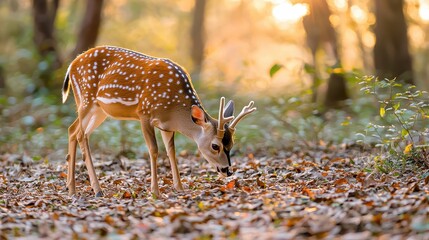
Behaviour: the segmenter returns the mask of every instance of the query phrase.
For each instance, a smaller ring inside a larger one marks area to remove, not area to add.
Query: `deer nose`
[[[225,175],[229,176],[233,175],[233,172],[230,172],[230,171],[229,167],[224,167],[226,168],[221,168],[221,172],[227,174]]]

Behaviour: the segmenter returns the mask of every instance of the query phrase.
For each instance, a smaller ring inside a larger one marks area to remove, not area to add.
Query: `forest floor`
[[[368,170],[370,158],[358,149],[333,148],[320,150],[289,152],[280,157],[255,157],[251,154],[245,157],[233,157],[235,174],[228,178],[219,178],[207,162],[200,157],[190,156],[179,156],[179,166],[185,191],[180,193],[173,190],[169,164],[165,157],[159,160],[159,180],[161,196],[158,200],[150,195],[150,168],[146,159],[130,160],[126,158],[106,155],[95,155],[95,164],[105,197],[95,198],[90,187],[84,164],[79,159],[77,169],[77,196],[67,196],[66,183],[66,161],[41,159],[37,161],[17,155],[0,155],[0,239],[20,238],[25,239],[41,238],[50,239],[98,239],[104,237],[111,239],[160,239],[173,238],[196,239],[318,239],[322,238],[331,239],[429,239],[429,173],[416,167],[384,174]]]

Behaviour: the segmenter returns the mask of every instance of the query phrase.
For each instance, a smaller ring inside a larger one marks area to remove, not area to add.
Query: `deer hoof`
[[[68,188],[68,195],[71,196],[75,195],[76,193],[75,189],[71,188]]]
[[[151,191],[152,197],[154,199],[159,199],[160,197],[160,195],[159,191]]]
[[[96,193],[95,196],[96,197],[103,197],[104,196],[102,191],[100,191]]]
[[[177,192],[183,192],[184,190],[181,184],[176,184],[175,183],[174,188]]]

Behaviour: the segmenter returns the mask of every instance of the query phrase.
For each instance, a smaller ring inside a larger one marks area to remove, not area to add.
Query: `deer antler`
[[[229,128],[232,133],[235,131],[235,127],[241,119],[242,119],[249,114],[253,112],[258,108],[254,107],[253,108],[254,103],[252,100],[247,106],[243,107],[242,111],[240,112],[236,118],[234,118],[234,119],[230,125]]]
[[[225,131],[224,125],[229,122],[233,120],[234,118],[233,116],[227,117],[225,119],[224,112],[225,102],[225,98],[223,97],[222,96],[220,100],[219,115],[218,121],[217,138],[219,139],[223,139],[223,138]]]

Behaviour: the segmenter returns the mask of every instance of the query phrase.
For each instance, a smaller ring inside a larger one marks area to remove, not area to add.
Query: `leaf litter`
[[[52,239],[75,238],[95,239],[105,237],[113,239],[158,239],[163,238],[204,239],[218,238],[257,239],[297,239],[301,238],[326,239],[346,239],[429,238],[429,204],[428,171],[423,169],[404,170],[400,173],[380,174],[375,171],[369,172],[365,167],[367,156],[348,150],[332,150],[284,153],[282,157],[257,157],[250,153],[247,157],[233,158],[235,174],[228,178],[220,178],[203,159],[187,155],[179,156],[178,161],[185,192],[176,192],[172,187],[172,178],[167,158],[160,159],[158,169],[161,198],[155,199],[150,192],[150,172],[149,161],[145,159],[132,160],[104,155],[96,155],[94,162],[105,197],[95,198],[90,186],[84,163],[79,160],[76,170],[77,196],[68,196],[65,184],[67,176],[67,164],[61,161],[32,161],[18,155],[0,155],[0,201],[1,239],[24,238],[47,238]]]

